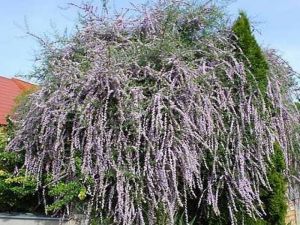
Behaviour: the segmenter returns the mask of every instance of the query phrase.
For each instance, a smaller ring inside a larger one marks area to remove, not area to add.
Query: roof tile
[[[22,92],[34,87],[34,85],[24,81],[14,78],[11,79],[0,76],[0,125],[6,125],[6,116],[10,114],[12,111],[15,104],[15,100],[17,96],[19,96]]]

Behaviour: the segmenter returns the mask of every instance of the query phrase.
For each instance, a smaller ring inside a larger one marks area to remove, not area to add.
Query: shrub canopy
[[[179,213],[183,212],[186,223],[193,218],[187,218],[188,199],[197,198],[200,216],[206,219],[210,214],[219,215],[221,205],[225,208],[232,224],[238,224],[238,210],[243,210],[251,217],[261,217],[265,214],[260,195],[260,187],[271,188],[267,177],[270,159],[274,152],[274,142],[277,141],[284,156],[284,161],[288,168],[295,137],[291,138],[297,118],[296,110],[292,107],[291,88],[288,83],[294,73],[271,51],[263,53],[269,67],[268,78],[263,80],[270,103],[265,104],[265,96],[252,91],[257,85],[248,79],[250,73],[258,80],[254,65],[250,69],[241,58],[243,54],[232,40],[232,33],[226,24],[221,10],[213,5],[192,5],[181,1],[174,3],[163,2],[147,7],[136,7],[133,18],[120,14],[113,18],[99,17],[92,6],[82,5],[86,14],[77,33],[69,40],[57,43],[44,43],[44,60],[38,70],[43,85],[31,98],[26,116],[18,121],[19,129],[9,145],[10,150],[26,149],[25,166],[28,174],[35,175],[40,187],[46,189],[58,184],[51,193],[59,203],[47,209],[52,210],[65,209],[69,214],[75,202],[81,202],[81,206],[87,213],[87,221],[92,217],[99,218],[100,223],[107,221],[119,224],[159,224],[163,221],[168,224],[174,224]],[[74,193],[67,191],[69,187],[74,187],[74,182],[78,184]],[[222,205],[219,201],[221,196],[225,196]],[[244,52],[245,58],[250,56]],[[47,173],[47,179],[42,175]]]

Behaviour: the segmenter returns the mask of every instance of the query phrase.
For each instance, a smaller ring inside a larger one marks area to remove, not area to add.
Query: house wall
[[[289,202],[289,206],[286,218],[286,224],[289,225],[300,225],[300,199],[296,199]]]

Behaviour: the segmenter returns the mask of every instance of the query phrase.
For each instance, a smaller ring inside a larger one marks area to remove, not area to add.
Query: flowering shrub
[[[50,194],[58,200],[47,208],[72,214],[74,202],[80,203],[87,216],[87,223],[95,221],[99,224],[170,224],[206,221],[212,215],[218,216],[223,212],[232,224],[240,224],[245,216],[261,218],[266,214],[260,191],[262,187],[271,190],[268,174],[270,161],[274,152],[274,142],[277,141],[284,156],[284,162],[288,168],[292,165],[290,157],[295,139],[293,132],[298,116],[292,104],[292,88],[289,84],[294,72],[271,50],[264,53],[269,67],[266,88],[262,90],[255,80],[255,70],[249,69],[242,51],[233,40],[233,34],[223,21],[222,11],[213,5],[191,5],[180,1],[172,4],[162,2],[147,8],[136,6],[133,20],[120,13],[116,18],[99,17],[92,6],[86,5],[80,6],[86,13],[81,27],[71,40],[52,43],[44,41],[44,59],[38,71],[42,82],[41,89],[33,95],[27,115],[19,121],[20,127],[7,149],[13,150],[25,149],[25,167],[28,174],[35,177],[40,188],[46,191],[52,186]],[[191,198],[197,201],[199,221],[195,221],[188,210]],[[240,218],[239,211],[246,213]],[[285,176],[290,177],[287,169]],[[48,174],[47,180],[43,175]],[[254,78],[249,80],[251,74]]]

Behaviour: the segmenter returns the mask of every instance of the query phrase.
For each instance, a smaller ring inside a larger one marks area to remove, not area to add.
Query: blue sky
[[[1,2],[0,15],[0,75],[11,77],[20,74],[26,74],[31,70],[35,54],[39,47],[34,39],[25,36],[25,27],[26,22],[32,32],[40,35],[53,33],[53,27],[61,32],[67,27],[71,32],[77,21],[77,13],[75,9],[66,9],[67,3],[71,2],[80,3],[80,0],[7,0]],[[250,18],[256,25],[257,30],[256,35],[259,42],[262,46],[278,49],[281,55],[293,66],[296,71],[300,72],[300,0],[232,0],[227,9],[230,14],[235,18],[241,8],[248,13]],[[128,6],[130,2],[134,3],[143,2],[143,0],[110,0],[111,8],[120,8]],[[95,0],[95,2],[100,2],[100,0]]]

